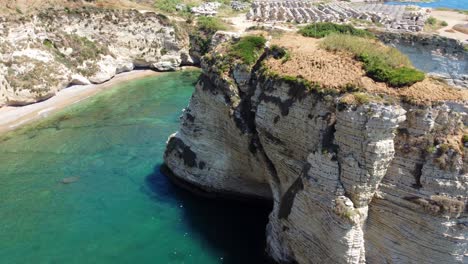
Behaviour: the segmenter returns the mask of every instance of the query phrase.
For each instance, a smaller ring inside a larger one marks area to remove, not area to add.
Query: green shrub
[[[377,81],[384,82],[392,86],[396,87],[400,87],[413,84],[420,81],[424,80],[425,74],[422,72],[415,69],[404,66],[395,68],[388,64],[381,58],[378,56],[369,56],[365,54],[358,55],[358,59],[364,62],[364,68],[368,76]]]
[[[428,146],[427,146],[425,150],[427,152],[425,153],[432,154],[436,152],[436,147],[432,145]]]
[[[55,48],[54,44],[51,40],[47,39],[46,38],[43,42],[43,44],[47,47],[53,49],[51,48]]]
[[[322,38],[331,34],[335,33],[346,34],[356,36],[372,38],[375,36],[373,34],[365,30],[357,29],[350,25],[342,25],[329,22],[320,22],[316,23],[310,24],[300,29],[299,33],[307,37]]]
[[[410,67],[412,66],[411,62],[408,57],[400,52],[395,48],[388,47],[374,41],[367,39],[359,37],[341,34],[333,34],[328,36],[321,41],[321,47],[331,51],[346,51],[356,55],[365,54],[369,56],[378,57],[382,59],[385,63],[393,67],[405,66]]]
[[[282,63],[284,64],[285,63],[291,59],[291,55],[289,51],[288,51],[284,48],[277,45],[273,45],[270,47],[270,51],[274,58],[277,59],[282,59]]]
[[[355,93],[354,95],[356,102],[360,105],[366,104],[370,102],[370,100],[369,96],[365,93]]]
[[[420,81],[424,80],[425,74],[422,72],[413,68],[409,59],[395,48],[391,48],[365,38],[355,36],[339,34],[332,34],[324,39],[321,44],[322,47],[328,50],[335,51],[346,51],[351,53],[356,56],[356,58],[364,63],[364,69],[369,77],[377,81],[384,82],[395,87],[400,87],[413,84]]]
[[[198,29],[204,32],[209,34],[213,34],[217,31],[221,30],[225,30],[228,28],[227,27],[224,22],[222,22],[219,18],[215,17],[199,17],[197,23]]]
[[[262,36],[247,36],[240,39],[237,43],[233,44],[231,48],[230,55],[242,60],[245,63],[249,65],[254,63],[258,58],[263,50],[266,42],[266,39]]]
[[[441,144],[439,147],[439,149],[441,153],[442,154],[446,153],[450,148],[448,144]]]
[[[437,19],[433,17],[429,17],[426,21],[425,23],[431,25],[436,25],[437,21]]]
[[[430,17],[426,20],[425,25],[425,30],[428,31],[432,31],[439,30],[440,28],[448,26],[448,23],[445,21],[437,20],[437,19],[433,17]]]
[[[183,1],[179,0],[155,0],[154,4],[157,9],[170,13],[175,12],[176,10],[176,6]]]
[[[464,134],[462,138],[462,140],[463,144],[464,144],[468,143],[468,134]]]

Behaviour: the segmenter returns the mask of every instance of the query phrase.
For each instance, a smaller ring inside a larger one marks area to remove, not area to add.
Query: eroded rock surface
[[[162,71],[175,70],[182,64],[191,64],[188,35],[165,17],[151,12],[142,12],[134,10],[113,10],[88,7],[74,10],[45,10],[36,15],[25,16],[19,19],[0,18],[0,105],[22,105],[36,102],[53,96],[56,92],[70,84],[103,83],[119,73],[143,67]]]
[[[279,263],[466,263],[468,259],[468,229],[467,198],[468,182],[466,152],[460,145],[461,133],[467,124],[466,102],[441,102],[431,105],[412,105],[400,102],[375,101],[354,105],[341,105],[339,96],[308,90],[303,83],[269,74],[262,66],[263,55],[255,66],[234,65],[228,73],[222,71],[216,61],[205,56],[202,64],[203,73],[188,107],[184,110],[179,131],[170,137],[165,155],[165,162],[176,178],[190,183],[209,192],[226,193],[267,198],[271,197],[274,205],[266,231],[268,252]]]

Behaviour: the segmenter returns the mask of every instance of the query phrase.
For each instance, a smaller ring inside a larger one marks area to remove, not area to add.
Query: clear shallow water
[[[415,67],[425,72],[439,75],[454,79],[461,78],[460,76],[468,73],[468,58],[465,53],[459,54],[455,57],[446,55],[434,54],[431,50],[424,48],[424,46],[416,46],[401,44],[396,44],[395,47],[403,53],[408,56],[411,61]]]
[[[166,74],[130,82],[100,94],[47,119],[0,138],[0,263],[198,263],[267,263],[264,254],[264,235],[268,209],[230,202],[205,199],[194,196],[173,186],[159,171],[167,137],[177,129],[181,109],[187,105],[199,72],[191,71]],[[78,181],[67,185],[59,183],[64,177],[79,177]]]
[[[408,2],[387,2],[387,4],[394,4],[392,5],[399,4],[408,4],[417,5],[422,7],[441,8],[448,8],[457,9],[468,10],[468,0],[436,0],[432,2],[427,3],[421,2],[413,2],[410,0],[406,1]]]

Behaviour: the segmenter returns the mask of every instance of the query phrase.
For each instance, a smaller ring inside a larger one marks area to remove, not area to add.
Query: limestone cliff
[[[222,49],[204,57],[202,63],[203,73],[188,106],[183,112],[179,131],[170,137],[164,159],[174,179],[210,193],[222,193],[271,199],[274,205],[266,231],[269,254],[280,263],[468,263],[468,214],[466,205],[468,199],[467,148],[463,148],[462,136],[468,123],[466,98],[450,100],[446,98],[425,104],[397,96],[391,98],[381,95],[380,99],[348,101],[349,92],[334,92],[319,85],[311,85],[302,79],[272,73],[266,62],[275,56],[273,49],[267,49],[253,66],[239,62],[223,66],[224,55]],[[327,76],[327,67],[315,62],[306,69],[296,63],[297,74],[319,64],[322,76]],[[350,73],[352,69],[341,66]]]
[[[119,73],[142,67],[163,71],[172,70],[183,64],[191,64],[188,35],[167,18],[152,12],[144,12],[133,10],[117,10],[86,7],[78,9],[65,9],[61,10],[47,9],[37,14],[16,18],[0,17],[0,105],[23,105],[46,99],[52,96],[58,91],[72,84],[103,83]]]

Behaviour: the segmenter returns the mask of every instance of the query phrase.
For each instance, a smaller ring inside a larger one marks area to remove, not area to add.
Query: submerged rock
[[[65,184],[69,184],[74,183],[80,180],[80,177],[76,176],[70,176],[72,177],[67,177],[62,179],[61,181],[60,179],[60,183]]]

